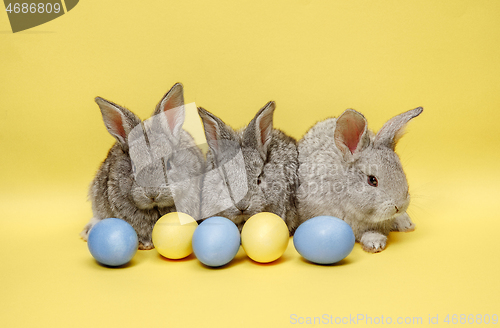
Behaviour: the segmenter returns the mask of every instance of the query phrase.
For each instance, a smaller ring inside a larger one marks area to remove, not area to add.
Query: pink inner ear
[[[167,93],[162,101],[163,102],[161,110],[165,112],[171,109],[184,105],[184,100],[182,87],[178,84],[177,84]]]
[[[170,109],[177,107],[176,105],[178,102],[173,98],[175,97],[171,97],[168,101],[166,101],[164,105],[162,110],[165,112],[169,110]]]
[[[347,119],[346,122],[346,130],[344,130],[344,142],[348,147],[352,154],[353,153],[354,153],[359,143],[362,134],[364,130],[364,123],[361,127],[357,122],[353,120]]]
[[[179,111],[183,109],[179,107],[175,107],[164,111],[165,117],[166,115],[168,126],[169,124],[170,131],[173,131],[177,124],[177,122],[179,119],[178,114],[179,116]],[[166,105],[164,108],[168,108]]]
[[[259,125],[261,144],[263,145],[270,139],[272,131],[272,111],[271,113],[263,116],[259,123]]]
[[[347,147],[352,154],[356,151],[357,148],[365,129],[366,123],[364,117],[360,114],[354,111],[346,111],[339,117],[336,123],[335,136],[335,140],[339,149]]]
[[[210,146],[214,148],[214,150],[218,151],[218,129],[217,124],[216,122],[211,120],[212,119],[206,119],[204,122],[204,126],[206,134],[207,142]]]
[[[115,133],[124,139],[126,138],[126,134],[125,130],[123,126],[123,123],[121,115],[116,111],[115,112],[114,110],[109,112],[110,116],[110,121],[112,125],[111,129],[115,131]]]

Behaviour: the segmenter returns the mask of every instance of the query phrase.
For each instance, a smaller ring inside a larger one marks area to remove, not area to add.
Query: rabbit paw
[[[87,224],[84,228],[80,233],[80,237],[85,241],[89,240],[88,239],[88,235],[90,231],[95,224],[101,220],[94,217],[87,223]]]
[[[365,232],[362,236],[360,242],[364,251],[372,253],[376,253],[381,251],[385,249],[387,240],[387,237],[377,232]]]
[[[154,246],[152,242],[151,241],[145,242],[140,241],[139,244],[138,249],[141,250],[149,250],[154,248]]]
[[[415,229],[415,225],[411,220],[408,214],[406,212],[396,217],[393,224],[392,231],[409,232],[414,231]]]

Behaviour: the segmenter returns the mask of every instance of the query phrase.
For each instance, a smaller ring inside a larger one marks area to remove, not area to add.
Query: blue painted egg
[[[217,267],[222,266],[228,263],[234,258],[238,251],[240,246],[240,234],[236,225],[228,219],[223,217],[212,217],[203,221],[195,230],[192,239],[192,245],[193,251],[199,261],[208,266],[213,267]]]
[[[138,237],[133,227],[124,220],[115,218],[108,218],[100,221],[93,226],[88,235],[88,247],[90,252],[95,259],[102,264],[109,266],[120,266],[129,262],[137,252],[138,246]]]
[[[351,227],[345,222],[338,218],[330,216],[319,216],[310,219],[304,222],[297,228],[293,238],[294,245],[299,254],[309,261],[314,263],[323,264],[333,264],[343,259],[349,255],[353,248],[355,243],[355,237]]]

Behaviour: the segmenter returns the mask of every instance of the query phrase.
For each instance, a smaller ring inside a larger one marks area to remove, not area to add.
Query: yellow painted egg
[[[179,259],[187,257],[193,252],[192,247],[192,237],[194,232],[198,225],[196,221],[189,215],[181,212],[173,212],[165,215],[160,218],[155,225],[152,232],[152,241],[157,251],[163,256],[170,259]]]
[[[263,212],[254,215],[247,220],[242,229],[241,236],[242,245],[247,255],[254,261],[262,263],[268,263],[276,260],[282,256],[288,246],[289,238],[289,231],[287,226],[282,218],[275,214],[267,212]]]

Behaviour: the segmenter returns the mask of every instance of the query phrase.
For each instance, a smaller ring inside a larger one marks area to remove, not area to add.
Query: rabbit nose
[[[146,191],[146,196],[152,200],[155,200],[159,195],[159,191],[155,190],[148,190],[150,191]]]
[[[404,207],[404,205],[402,206],[394,206],[396,209],[396,213],[400,213],[401,211]]]
[[[250,204],[249,201],[245,200],[242,200],[235,205],[237,209],[243,212],[248,209]]]

